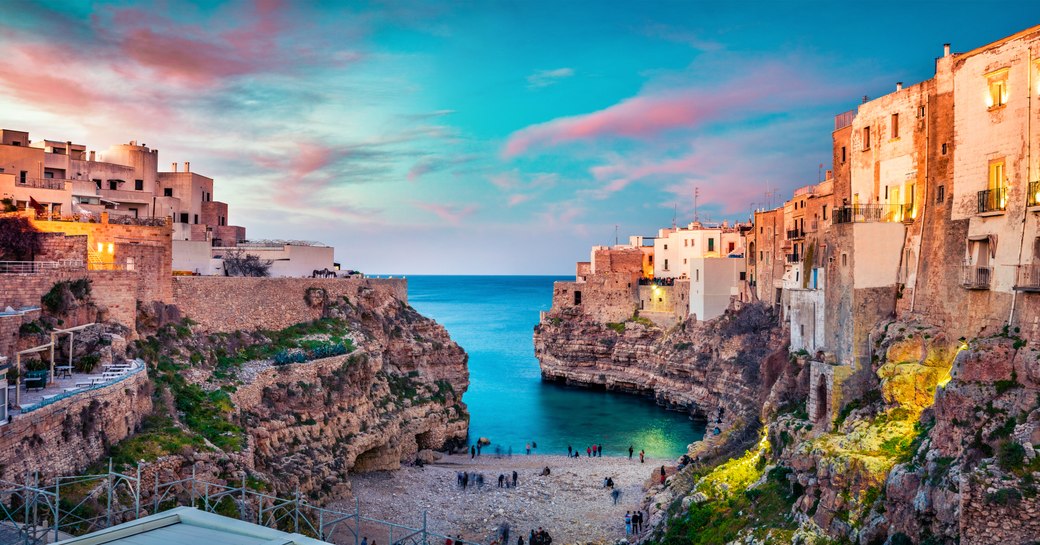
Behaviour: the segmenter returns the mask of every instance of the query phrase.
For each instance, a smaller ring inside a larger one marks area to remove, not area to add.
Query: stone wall
[[[0,307],[10,306],[15,307],[41,306],[41,299],[57,282],[88,278],[91,282],[91,297],[102,312],[103,319],[117,322],[135,331],[136,305],[141,279],[136,271],[104,271],[70,270],[31,274],[0,274]],[[62,324],[68,327],[81,324]]]
[[[1024,497],[1007,505],[997,505],[986,500],[987,489],[975,483],[969,478],[962,478],[961,483],[961,504],[960,531],[961,543],[967,545],[977,545],[998,543],[1015,544],[1035,543],[1040,533],[1040,499]]]
[[[61,233],[45,233],[41,238],[41,251],[34,256],[36,261],[76,261],[85,264],[87,260],[87,239],[86,235],[67,236]]]
[[[228,277],[173,277],[173,301],[185,315],[209,331],[226,331],[262,329],[281,329],[297,323],[310,321],[321,317],[322,306],[309,303],[306,297],[309,288],[321,288],[329,299],[335,299],[346,296],[351,303],[355,303],[358,296],[367,290],[389,294],[400,301],[407,302],[407,281],[403,279],[356,279],[262,278]]]
[[[597,273],[589,276],[586,282],[555,282],[554,287],[552,310],[557,311],[567,309],[578,309],[593,320],[601,323],[618,322],[631,318],[639,307],[639,272],[633,273]],[[580,296],[576,296],[576,292],[580,292]]]
[[[40,318],[40,310],[35,310],[20,314],[0,316],[0,356],[5,356],[9,358],[13,358],[18,346],[21,325]]]
[[[13,415],[10,422],[0,427],[0,479],[21,482],[33,471],[40,471],[41,480],[60,475],[70,475],[83,470],[90,462],[103,456],[108,446],[127,437],[139,428],[142,418],[152,410],[151,387],[145,372],[140,372],[122,381],[103,388],[79,394],[23,415]]]

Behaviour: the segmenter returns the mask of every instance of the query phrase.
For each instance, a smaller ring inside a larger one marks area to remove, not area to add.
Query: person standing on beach
[[[531,454],[531,447],[530,443],[526,443],[525,446],[527,456]]]
[[[662,486],[665,482],[666,476],[666,472],[665,467],[663,464],[660,469],[660,478]]]
[[[567,446],[568,450],[568,457],[572,457],[573,452],[572,451],[572,446],[570,445]]]
[[[632,445],[631,444],[628,450],[629,455],[629,459],[632,459],[634,450]]]
[[[619,489],[613,489],[610,494],[611,499],[612,498],[614,506],[615,504],[616,506],[620,497],[621,493]]]
[[[645,451],[641,449],[639,453],[640,458],[640,462],[641,464],[645,462],[644,461]]]
[[[362,538],[361,545],[368,545],[367,535]]]
[[[587,455],[587,457],[591,457],[592,455],[592,449],[591,447],[587,447],[586,451]]]
[[[518,538],[517,545],[524,545],[524,539],[522,535],[521,534]]]
[[[512,482],[514,489],[517,485],[518,477],[518,473],[514,470],[512,473]]]
[[[470,452],[471,456],[471,460],[472,459],[476,456],[476,447],[472,445],[471,446]]]
[[[502,488],[504,484],[505,478],[504,474],[500,474],[498,478],[498,488]]]
[[[625,518],[624,516],[626,536],[632,534],[632,516],[630,512],[626,511]]]

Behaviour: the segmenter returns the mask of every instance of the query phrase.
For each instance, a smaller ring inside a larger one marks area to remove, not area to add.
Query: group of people
[[[587,447],[586,452],[587,457],[602,457],[603,449],[602,445],[594,444]],[[580,457],[580,451],[574,448],[570,445],[568,445],[568,457],[576,458]]]
[[[626,512],[624,519],[625,525],[626,535],[631,535],[641,533],[643,529],[643,512],[638,510],[634,511]]]
[[[503,473],[498,476],[498,488],[515,488],[518,483],[518,473],[514,470],[512,472],[511,479]]]
[[[548,532],[541,527],[539,527],[537,531],[531,530],[527,544],[528,545],[551,545],[552,539]],[[525,545],[525,544],[522,534],[517,541],[517,545]]]
[[[470,472],[457,472],[457,484],[461,489],[466,490],[469,486],[478,487],[483,487],[484,483],[484,476],[482,473]]]

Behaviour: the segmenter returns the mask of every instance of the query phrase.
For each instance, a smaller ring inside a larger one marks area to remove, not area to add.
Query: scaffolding
[[[426,511],[421,512],[421,526],[415,527],[363,516],[360,501],[355,499],[353,510],[341,510],[313,505],[297,490],[290,499],[250,489],[245,472],[237,486],[210,482],[197,477],[194,465],[190,477],[164,480],[158,467],[150,476],[142,476],[142,466],[138,465],[134,473],[116,471],[110,459],[107,473],[58,477],[48,484],[41,481],[37,472],[27,476],[24,484],[0,480],[0,545],[41,545],[96,531],[180,506],[191,506],[201,510],[284,531],[298,533],[339,545],[359,545],[365,536],[392,545],[440,545],[450,539],[458,545],[481,545],[429,530]]]

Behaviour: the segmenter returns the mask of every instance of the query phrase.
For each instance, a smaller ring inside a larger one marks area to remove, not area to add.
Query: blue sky
[[[32,138],[70,139],[96,149],[135,139],[160,149],[160,162],[191,161],[193,170],[216,178],[215,198],[231,204],[231,222],[246,226],[250,238],[313,239],[335,245],[342,266],[374,273],[443,274],[568,274],[592,245],[612,242],[616,224],[624,234],[650,234],[671,223],[674,208],[681,224],[692,219],[693,187],[701,188],[700,214],[707,219],[746,219],[750,207],[765,205],[767,188],[782,196],[817,179],[821,162],[828,169],[833,115],[854,108],[864,95],[874,97],[930,77],[944,42],[964,52],[1040,22],[1040,2],[588,2],[328,3],[268,1],[214,5],[209,2],[15,2],[0,5],[0,126],[30,131]]]

